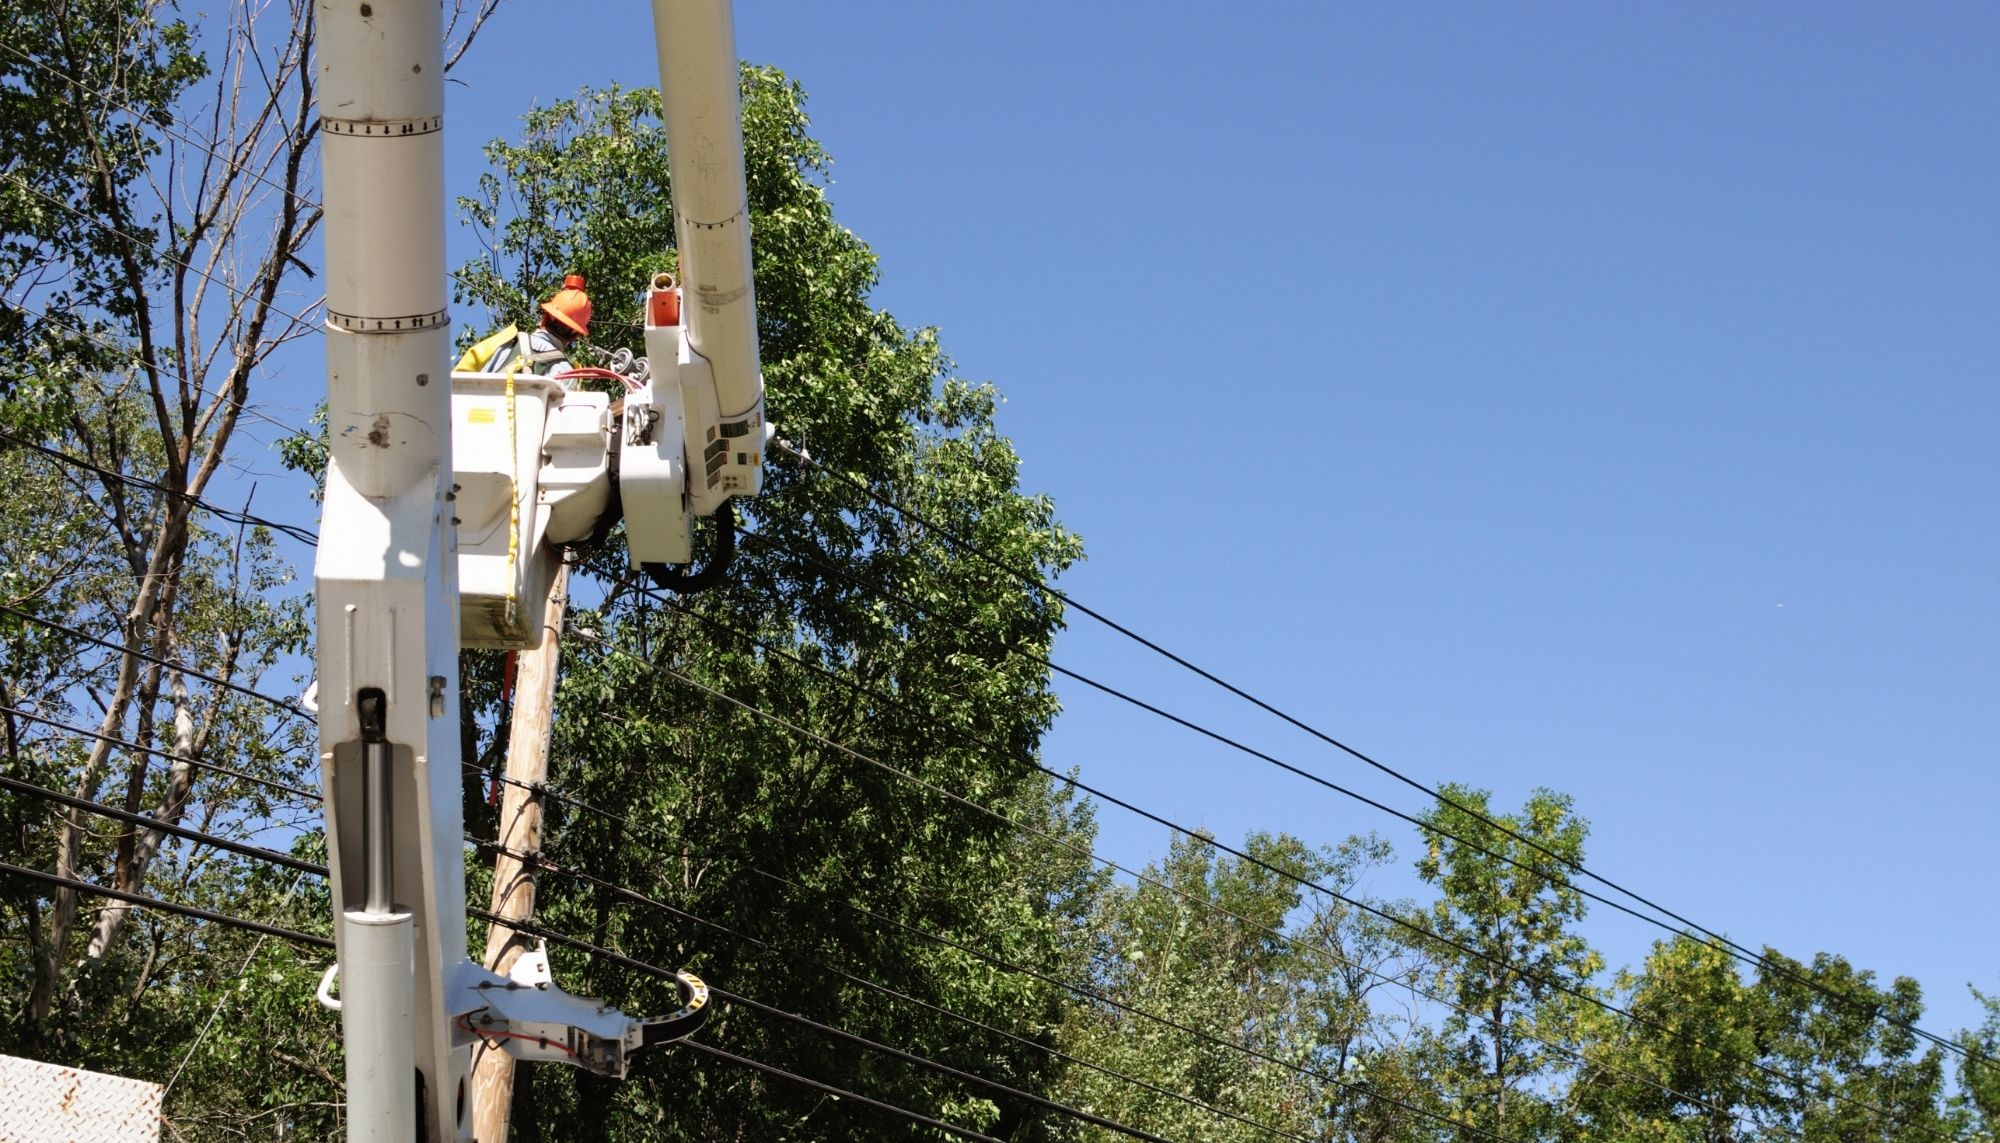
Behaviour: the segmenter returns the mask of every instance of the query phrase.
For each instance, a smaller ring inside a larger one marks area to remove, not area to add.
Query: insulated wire
[[[856,489],[872,501],[920,525],[1025,586],[1057,600],[1201,678],[1407,786],[1514,839],[1567,868],[1661,914],[1703,938],[1702,943],[1735,959],[1800,984],[1827,998],[1967,1058],[1993,1062],[1951,1039],[1894,1017],[1773,962],[1766,957],[1534,841],[1484,813],[1462,803],[1339,740],[1329,734],[1186,659],[1049,584],[1038,575],[1020,569],[853,476],[825,464],[779,437],[771,442],[772,450],[789,455]],[[1340,788],[1287,764],[1285,768],[1336,790]],[[1645,918],[1665,929],[1681,933],[1662,920]]]
[[[1099,860],[1094,853],[1072,842],[1011,818],[999,811],[947,790],[933,783],[799,726],[783,717],[719,691],[665,666],[640,659],[650,669],[678,681],[683,685],[722,700],[756,716],[775,723],[794,734],[839,752],[919,786],[949,800],[996,819],[1013,829],[1036,836],[1090,859]],[[1238,855],[1283,876],[1310,885],[1368,912],[1393,921],[1392,915],[1299,878],[1218,843],[1210,842],[1221,849]],[[1259,1056],[1279,1065],[1296,1070],[1296,1066],[1238,1045],[1237,1050]],[[1308,1073],[1344,1088],[1358,1085],[1319,1073]],[[633,654],[590,636],[582,637],[621,654]],[[1385,1100],[1390,1099],[1364,1087],[1364,1091],[1372,1097]],[[1420,1109],[1400,1105],[1419,1115],[1428,1115]],[[1479,955],[1467,949],[1470,955]]]
[[[841,1099],[888,1111],[949,1134],[980,1143],[1003,1143],[1001,1141],[973,1130],[956,1126],[905,1108],[853,1092],[694,1040],[690,1039],[678,1042],[682,1046],[806,1086]]]
[[[308,546],[317,547],[317,534],[303,526],[279,522],[254,514],[216,505],[194,494],[173,489],[157,482],[102,467],[90,461],[26,439],[6,430],[0,430],[0,439],[35,452],[60,463],[88,470],[104,478],[149,489],[167,497],[180,499],[230,522],[246,526],[262,526],[281,533]]]
[[[23,610],[1,601],[0,610],[32,623],[122,654],[129,654],[136,658],[223,688],[247,697],[261,700],[288,713],[308,718],[313,716],[296,702],[276,697],[247,686],[135,649],[129,649],[115,642],[91,635],[80,629]]]
[[[493,841],[472,838],[472,843],[560,877],[602,888],[618,896],[716,931],[740,942],[779,956],[802,960],[815,968],[869,990],[920,1007],[954,1021],[1047,1053],[1056,1059],[1083,1067],[1210,1113],[1282,1137],[1310,1143],[1305,1137],[1253,1120],[1071,1054],[849,972],[821,958],[787,949],[591,874],[565,867],[536,854],[516,850]],[[845,907],[846,902],[824,893],[825,899]],[[668,856],[654,851],[655,856]]]
[[[142,907],[263,934],[329,951],[335,947],[332,939],[287,928],[228,915],[157,898],[98,885],[0,861],[0,872],[42,882],[88,895],[103,897]]]
[[[742,629],[699,612],[687,602],[657,593],[636,582],[622,581],[619,585],[636,591],[837,684],[910,713],[938,729],[954,735],[1007,765],[1019,762],[1005,748],[962,727],[951,726],[913,709],[908,703],[877,688],[850,680]],[[1094,861],[1172,893],[1177,898],[1212,911],[1386,983],[1403,988],[1417,996],[1469,1016],[1478,1016],[1463,1006],[1398,977],[1387,975],[1326,949],[1197,898],[1103,858],[1092,851],[1088,856]],[[1045,765],[1029,762],[1036,770],[1077,790],[1164,825],[1180,835],[1214,846],[1214,839],[1165,820]],[[1732,1114],[1700,1098],[1665,1087],[1654,1080],[1609,1068],[1625,1077],[1658,1088],[1664,1093],[1722,1114]],[[1607,1067],[1550,1040],[1542,1043],[1556,1053],[1586,1066]],[[1328,892],[1322,888],[1257,861],[1260,866],[1285,876],[1302,887]],[[1245,860],[1256,860],[1226,846],[1220,847]],[[1732,1063],[1742,1062],[1718,1056]]]
[[[107,817],[140,827],[286,867],[302,873],[326,874],[325,866],[261,846],[245,843],[92,800],[58,792],[5,775],[0,775],[0,788],[37,797],[89,813]]]
[[[132,905],[279,938],[300,945],[330,951],[335,947],[333,939],[148,896],[127,892],[0,861],[0,874],[9,874],[89,895],[120,901]],[[1000,1141],[873,1098],[851,1092],[695,1041],[681,1041],[679,1046],[692,1048],[847,1099],[893,1113],[964,1138],[992,1143]],[[550,933],[545,939],[576,945],[582,945]],[[669,971],[648,965],[646,969],[672,977]],[[616,958],[618,954],[592,948],[588,950]]]
[[[1719,1060],[1735,1062],[1787,1082],[1800,1082],[1761,1061],[1727,1056],[1721,1050],[1583,989],[1506,964],[1491,955],[1431,931],[1414,922],[1320,884],[1212,838],[1204,838],[1207,844],[1304,888],[1312,889],[1379,919],[1456,950],[1500,970],[1540,984],[1715,1055]],[[589,635],[582,638],[639,660],[655,671],[775,724],[793,733],[922,787],[946,799],[993,818],[1018,831],[1035,835],[1087,858],[1098,859],[1091,851],[854,749],[797,725],[784,717],[727,694],[662,665],[655,664]],[[1064,775],[1056,775],[1074,787],[1178,832],[1191,833],[1186,827]],[[1829,1099],[1850,1104],[1894,1121],[1895,1115],[1886,1109],[1821,1087],[1820,1093]]]
[[[1126,699],[1174,721],[1182,724],[1237,748],[1266,759],[1295,772],[1304,773],[1287,764],[1256,751],[1250,748],[1206,729],[1181,719],[1166,712],[1157,710],[1138,700],[1130,698],[1117,691],[1102,684],[1069,671],[1047,660],[1028,652],[1016,652],[1028,655],[1050,668],[1079,679],[1110,693]],[[1037,764],[1037,768],[1051,777],[1069,784],[1073,787],[1095,796],[1152,820],[1189,836],[1195,836],[1184,828],[1170,822],[1121,799],[1115,797],[1082,783],[1071,777],[1047,767]],[[258,517],[247,517],[245,521],[263,524],[264,526],[282,529],[295,534],[295,538],[301,538],[308,542],[313,542],[315,538],[308,533],[300,534],[304,531],[293,526],[281,524]],[[735,632],[740,637],[746,637],[769,650],[773,650],[780,654],[784,654],[800,665],[811,669],[818,670],[844,684],[852,686],[858,684],[852,684],[829,673],[820,668],[816,668],[794,656],[763,643],[752,636],[747,636],[739,630]],[[236,687],[232,689],[237,689],[265,701],[299,713],[303,713],[302,708],[285,700],[246,688]],[[31,447],[51,455],[57,459],[81,465],[111,476],[117,476],[120,474],[109,473],[77,458],[71,457],[54,450],[47,449],[29,442],[20,442],[27,443]],[[488,774],[487,776],[501,783],[525,789],[538,794],[547,790],[546,784],[525,783],[503,776],[505,775]],[[647,589],[640,585],[636,585],[628,582],[621,585],[640,591],[649,597],[679,608],[684,611],[688,610],[684,605],[675,600],[667,599]],[[1612,1011],[1632,1019],[1640,1019],[1636,1015],[1618,1006],[1609,1004],[1592,998],[1593,1002]],[[1362,797],[1361,800],[1382,809],[1394,815],[1418,825],[1422,828],[1428,828],[1413,819],[1394,810]],[[1245,860],[1249,860],[1261,865],[1266,864],[1255,860],[1249,855],[1225,845],[1213,842],[1210,838],[1211,844],[1215,844],[1221,849]],[[1616,902],[1605,901],[1602,897],[1592,894],[1587,890],[1578,889],[1579,892],[1596,900],[1602,901],[1615,908],[1620,908],[1630,913],[1630,910]],[[913,607],[917,606],[908,602],[895,593],[889,591],[879,585],[873,585],[886,596],[897,601]],[[857,579],[850,573],[846,572],[842,569],[838,569],[827,563],[821,563],[822,566],[840,573],[859,583]],[[1375,911],[1366,906],[1335,894],[1336,898],[1359,908],[1373,912]],[[616,819],[618,815],[611,814],[596,807],[587,805],[583,807],[604,816]],[[1300,879],[1292,878],[1294,880],[1301,880],[1301,884],[1308,886],[1322,892],[1331,893],[1332,891],[1311,882],[1305,882]],[[223,512],[228,512],[228,510],[219,509],[196,500],[197,504],[212,511]],[[473,772],[486,773],[470,763],[463,763],[466,769]],[[1265,866],[1271,871],[1287,877],[1291,875],[1275,867]],[[1747,1061],[1753,1065],[1768,1072],[1769,1068],[1754,1061]],[[1691,1102],[1700,1103],[1704,1102],[1697,1098],[1683,1095],[1682,1098],[1687,1099]],[[1405,927],[1410,927],[1407,922],[1391,917],[1387,919],[1394,920]],[[1334,785],[1334,788],[1357,798],[1361,797]],[[706,621],[720,625],[727,628],[727,624],[720,624],[720,621],[704,618]],[[1481,852],[1485,852],[1502,860],[1509,860],[1499,855],[1493,854],[1489,851],[1481,850]],[[1315,781],[1320,781],[1324,784],[1332,785],[1311,775],[1307,774],[1308,777],[1313,777]],[[1451,837],[1455,840],[1461,840],[1450,834],[1446,831],[1444,836]],[[1710,1048],[1706,1045],[1698,1045],[1710,1051],[1716,1051],[1716,1049]],[[0,436],[9,436],[4,431],[0,431]],[[1883,1114],[1889,1114],[1881,1109],[1874,1109]],[[985,744],[991,749],[996,749],[989,744]],[[929,614],[924,612],[919,608],[920,613]],[[1518,861],[1510,863],[1519,865]],[[197,498],[189,497],[192,501]],[[877,694],[878,698],[885,697]],[[1632,914],[1636,916],[1643,916],[1639,914]],[[1450,1005],[1456,1009],[1457,1005]],[[20,438],[11,438],[18,441]],[[690,681],[683,679],[684,683]],[[1475,849],[1480,848],[1475,845]],[[1398,981],[1399,984],[1405,983]],[[1090,856],[1095,858],[1094,854]]]
[[[1370,1085],[1345,1080],[1294,1064],[1251,1048],[1229,1042],[1163,1017],[1153,1016],[1149,1018],[1217,1046],[1258,1058],[1303,1076],[1310,1076],[1452,1128],[1468,1131],[1499,1143],[1524,1143],[1518,1140],[1411,1105],[1374,1091]],[[566,936],[533,923],[507,920],[482,910],[468,908],[468,914],[528,935],[605,957],[615,962],[664,978],[672,978],[674,974],[669,970],[583,940]],[[947,943],[981,959],[991,959],[975,950],[939,937]],[[1136,1014],[1137,1010],[1107,997],[1098,997],[1101,1001]],[[1048,979],[1048,983],[1073,991],[1079,987]],[[885,922],[907,928],[892,919],[870,913]],[[809,1024],[813,1022],[794,1014],[787,1014]],[[710,992],[725,996],[710,985]]]
[[[96,731],[45,717],[10,705],[0,704],[0,713],[16,717],[68,733],[86,737],[128,750],[174,761],[181,761],[193,766],[232,777],[299,798],[319,802],[322,796],[316,791],[266,778],[226,766],[174,753],[163,749],[141,745]]]
[[[102,334],[86,329],[72,321],[66,321],[17,301],[0,298],[0,303],[34,319],[64,328],[84,339],[93,342],[150,370],[161,372],[169,372],[136,348],[113,340]],[[303,429],[290,425],[246,404],[240,406],[245,415],[293,435],[310,435]],[[204,399],[223,400],[223,395],[190,379],[188,383],[190,388]]]
[[[808,1028],[819,1033],[941,1073],[1149,1143],[1169,1143],[1161,1137],[961,1069],[885,1044],[719,987],[711,986],[711,993],[731,1003]],[[21,793],[291,869],[299,873],[326,877],[328,867],[283,853],[160,820],[95,801],[67,795],[0,774],[0,788]],[[499,919],[480,910],[467,912],[518,931],[545,937],[520,923]],[[598,879],[591,880],[637,900],[668,908],[630,890]],[[55,882],[80,891],[100,891],[99,887],[84,888],[90,884],[54,877]],[[155,900],[122,891],[102,890],[108,895],[125,894],[118,899],[151,902]],[[467,838],[475,844],[512,854],[511,850],[490,841]],[[537,857],[521,854],[521,859],[542,864]],[[205,914],[211,920],[221,914]],[[11,873],[14,867],[0,866]]]

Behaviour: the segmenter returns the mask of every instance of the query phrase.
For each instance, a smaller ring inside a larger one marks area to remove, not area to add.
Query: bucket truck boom
[[[686,1037],[706,1018],[706,987],[680,973],[681,1009],[664,1017],[636,1020],[553,987],[544,958],[524,957],[504,979],[466,959],[457,655],[460,645],[523,647],[540,640],[539,623],[523,619],[552,576],[558,546],[592,533],[607,505],[614,438],[623,471],[618,483],[634,563],[666,585],[688,591],[720,573],[733,523],[727,500],[759,491],[767,425],[758,357],[733,29],[729,0],[653,0],[676,208],[681,277],[656,276],[645,303],[648,368],[634,368],[621,420],[604,397],[528,373],[451,375],[444,247],[442,31],[439,5],[416,0],[320,1],[320,80],[325,198],[329,462],[316,565],[318,724],[341,998],[338,1002],[346,1045],[349,1139],[393,1143],[470,1139],[465,1082],[472,1043],[622,1076],[630,1052]],[[693,516],[716,516],[719,560],[690,575]]]

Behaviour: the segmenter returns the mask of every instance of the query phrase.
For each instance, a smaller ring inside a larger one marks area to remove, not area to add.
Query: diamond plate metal
[[[157,1143],[160,1133],[162,1085],[0,1055],[0,1143]]]

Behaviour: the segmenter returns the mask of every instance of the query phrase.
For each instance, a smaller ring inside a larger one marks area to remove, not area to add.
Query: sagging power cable
[[[905,700],[812,663],[789,650],[680,601],[651,595],[641,586],[624,580],[619,586],[645,594],[696,620],[860,695],[901,710],[987,753],[993,759],[1009,766],[1022,762],[1002,746],[963,727],[946,725],[935,717],[916,710]],[[1406,989],[1414,995],[1469,1016],[1478,1016],[1459,1004],[1398,977],[1387,975],[1272,927],[1255,922],[1090,852],[1090,860],[1167,892],[1188,903],[1222,915],[1279,940],[1361,972],[1381,982]],[[1071,788],[1167,826],[1178,835],[1215,845],[1213,838],[1173,823],[1041,763],[1028,761],[1035,770]],[[1692,1104],[1723,1114],[1732,1114],[1700,1098],[1670,1089],[1646,1077],[1626,1074],[1613,1067],[1614,1072]],[[1591,1064],[1580,1054],[1552,1041],[1543,1046],[1579,1064]],[[1220,847],[1240,857],[1248,857],[1229,847]]]
[[[1631,913],[1680,936],[1691,932],[1703,944],[1736,960],[1804,987],[1872,1020],[1878,1020],[1968,1059],[1991,1065],[1992,1061],[1952,1039],[1896,1017],[1770,960],[1766,956],[1553,850],[1488,815],[1396,769],[1189,660],[1004,559],[846,472],[825,464],[783,439],[774,439],[770,451],[791,457],[852,487],[877,504],[917,524],[1030,589],[1057,600],[1172,663],[1374,769],[1520,843],[1565,868],[1666,917],[1670,922]],[[1284,768],[1331,787],[1316,776],[1288,765]],[[1567,887],[1585,891],[1566,881]]]
[[[780,946],[588,873],[563,866],[539,854],[523,852],[492,841],[473,839],[473,843],[555,876],[594,886],[625,900],[701,926],[768,953],[800,961],[864,989],[907,1003],[959,1023],[1049,1054],[1052,1058],[1073,1064],[1201,1110],[1281,1137],[1311,1143],[1303,1137],[1240,1115],[1074,1055],[849,972],[824,959]],[[825,893],[826,900],[846,907],[846,902]]]
[[[1731,1056],[1716,1047],[1574,985],[1509,964],[1488,953],[1432,931],[1408,919],[1314,881],[1220,841],[1204,837],[1205,843],[1291,883],[1311,890],[1512,975],[1539,984],[1715,1056],[1719,1060],[1745,1066],[1787,1083],[1797,1079],[1759,1060]],[[791,734],[840,753],[923,788],[947,800],[997,820],[1012,829],[1029,834],[1096,861],[1096,855],[1066,839],[1057,836],[801,726],[788,719],[709,686],[661,664],[638,659],[653,671],[783,728]],[[1073,787],[1178,832],[1190,832],[1171,820],[1061,774]],[[1819,1086],[1821,1095],[1895,1121],[1892,1111]],[[632,654],[592,636],[583,637],[619,654]]]

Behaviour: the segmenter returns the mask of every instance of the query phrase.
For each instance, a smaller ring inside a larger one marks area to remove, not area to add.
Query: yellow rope
[[[516,568],[519,555],[519,538],[521,521],[520,506],[522,487],[519,457],[516,405],[515,375],[526,362],[524,357],[517,357],[517,361],[504,372],[506,412],[512,464],[512,488],[506,570],[507,591],[504,623],[511,629],[518,621],[518,603],[515,581]]]

